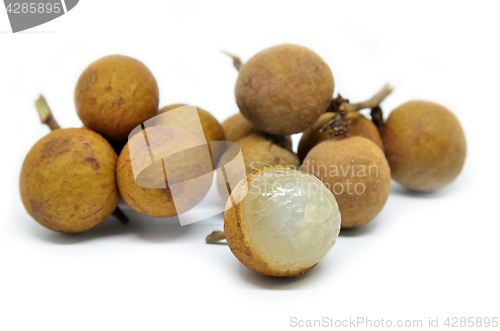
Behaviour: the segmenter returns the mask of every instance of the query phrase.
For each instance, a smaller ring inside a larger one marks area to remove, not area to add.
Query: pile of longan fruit
[[[36,103],[42,122],[51,128],[51,132],[37,142],[25,157],[20,176],[20,194],[27,212],[39,223],[49,229],[65,233],[78,233],[90,230],[113,214],[125,221],[124,214],[117,208],[120,197],[136,212],[153,217],[171,217],[189,211],[202,200],[212,184],[212,179],[190,184],[186,179],[196,178],[222,167],[229,177],[235,178],[237,170],[226,167],[236,153],[211,147],[210,142],[234,141],[240,149],[245,168],[237,185],[230,185],[219,177],[217,184],[222,197],[227,201],[225,216],[225,233],[217,231],[207,238],[207,243],[225,239],[236,257],[247,267],[262,274],[277,276],[294,276],[310,271],[333,245],[340,229],[361,226],[373,220],[382,210],[388,199],[392,179],[413,191],[433,191],[450,184],[461,173],[466,157],[466,142],[464,132],[457,118],[445,107],[429,101],[410,101],[399,106],[384,120],[380,104],[393,90],[388,85],[366,102],[352,103],[340,96],[334,98],[334,78],[328,65],[318,54],[303,46],[284,44],[264,49],[243,64],[238,57],[231,55],[239,72],[235,87],[235,98],[240,111],[220,124],[209,112],[197,107],[204,138],[191,129],[190,123],[176,129],[163,122],[160,115],[170,112],[182,124],[182,103],[160,108],[157,82],[147,67],[136,59],[119,55],[106,56],[90,64],[80,76],[75,89],[75,108],[84,126],[80,128],[60,128],[42,96]],[[140,179],[148,183],[142,186],[133,165],[139,164],[146,169],[150,162],[149,155],[140,154],[146,133],[151,154],[166,155],[190,146],[207,145],[209,153],[191,153],[188,160],[176,160],[179,173],[178,183],[187,183],[175,193],[171,181],[163,176],[161,163]],[[300,188],[293,187],[288,191],[266,187],[264,177],[279,183],[278,175],[298,177],[302,182],[322,186],[316,197],[305,197]],[[264,193],[252,197],[254,202],[245,204],[245,195],[253,183],[264,189]],[[297,152],[293,151],[291,135],[303,132]],[[155,125],[147,128],[142,123],[151,119]],[[362,109],[370,109],[370,118],[360,113]],[[307,255],[321,245],[320,254]],[[328,233],[320,239],[318,233]]]

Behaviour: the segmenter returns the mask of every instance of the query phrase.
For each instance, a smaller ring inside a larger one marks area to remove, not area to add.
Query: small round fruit
[[[236,167],[224,167],[228,177],[232,179],[231,182],[236,183],[247,175],[266,166],[282,166],[297,169],[300,167],[300,162],[296,154],[291,151],[291,145],[286,138],[273,136],[260,133],[258,134],[252,134],[237,141],[235,145],[227,150],[222,156],[217,167],[219,168],[229,163],[238,153],[238,145],[241,150],[245,167],[245,173]],[[225,201],[229,194],[223,177],[219,176],[217,182],[219,192]]]
[[[312,149],[307,155],[302,165],[302,170],[314,175],[321,179],[335,196],[337,200],[342,216],[342,227],[347,228],[359,226],[367,223],[376,217],[382,210],[389,196],[391,181],[390,169],[382,150],[372,141],[363,137],[357,136],[338,140],[331,139],[323,141]]]
[[[251,124],[241,113],[238,113],[228,118],[221,124],[225,134],[227,141],[235,142],[251,134],[256,133],[260,133],[260,131]]]
[[[340,215],[338,206],[334,196],[316,177],[300,171],[278,167],[266,167],[249,175],[237,185],[232,194],[233,199],[228,199],[224,216],[224,231],[229,248],[238,260],[248,268],[263,275],[282,277],[295,276],[309,272],[332,248],[340,230]],[[233,206],[231,201],[240,201]]]
[[[221,124],[224,131],[226,141],[235,142],[245,137],[255,133],[262,133],[249,122],[241,113],[237,113],[227,119]],[[286,135],[285,138],[291,146],[292,144],[292,140],[290,135]]]
[[[179,127],[153,126],[139,132],[132,136],[118,157],[117,170],[117,182],[120,194],[127,204],[134,210],[142,214],[154,217],[171,217],[187,211],[194,207],[204,198],[212,183],[212,177],[203,176],[212,172],[212,161],[205,143],[192,133]],[[134,178],[134,170],[140,173]],[[146,146],[145,135],[148,140]],[[153,163],[151,157],[155,158]]]
[[[432,191],[450,184],[460,173],[465,162],[467,149],[465,134],[459,121],[449,110],[435,103],[424,101],[410,101],[398,107],[392,111],[388,118],[383,135],[386,154],[391,170],[393,178],[407,188],[418,191]]]
[[[159,94],[157,82],[147,67],[139,61],[126,56],[112,55],[101,58],[89,65],[80,76],[75,89],[75,104],[78,115],[86,127],[100,133],[109,140],[118,142],[127,140],[129,134],[134,128],[155,115],[158,108]]]
[[[212,151],[210,144],[211,141],[225,141],[225,136],[223,128],[220,124],[209,112],[202,109],[198,107],[196,107],[205,138],[208,144],[210,151]],[[158,114],[164,113],[177,108],[185,106],[184,104],[174,104],[161,108],[158,112]],[[217,145],[213,151],[213,155],[214,163],[218,161],[224,150]],[[197,123],[193,122],[187,121],[188,125],[193,125],[193,128],[183,127],[187,130],[191,132],[196,134],[197,127]],[[156,125],[162,125],[167,124],[171,119],[167,122],[163,121],[166,119],[160,117],[155,121]],[[181,121],[183,120],[181,113],[176,113],[176,120]]]
[[[331,139],[330,135],[328,131],[323,132],[319,132],[320,129],[330,121],[333,115],[332,113],[324,113],[312,127],[304,132],[298,146],[298,155],[301,160],[304,160],[308,152],[315,146],[325,140]],[[382,139],[377,128],[373,122],[358,112],[354,112],[345,116],[345,120],[350,120],[349,130],[346,137],[361,136],[370,139],[383,150],[384,148]]]
[[[334,80],[329,66],[314,52],[303,46],[284,44],[265,49],[254,56],[240,68],[235,89],[236,101],[242,114],[259,130],[267,133],[279,135],[287,135],[301,132],[313,125],[322,113],[326,111],[331,102],[334,89]]]
[[[31,149],[24,160],[20,176],[20,191],[22,201],[28,213],[40,224],[52,230],[67,233],[80,233],[91,229],[105,220],[115,209],[119,200],[118,190],[116,186],[115,171],[117,156],[108,142],[100,135],[90,130],[69,128],[55,130],[39,140]]]

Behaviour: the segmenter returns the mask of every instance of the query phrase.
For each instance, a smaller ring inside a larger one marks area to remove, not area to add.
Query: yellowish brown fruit
[[[291,151],[291,145],[286,138],[273,136],[260,133],[249,135],[237,141],[237,146],[235,145],[223,154],[219,162],[218,169],[227,164],[234,159],[238,152],[238,145],[241,150],[245,167],[244,172],[237,167],[225,167],[228,178],[232,178],[234,182],[237,182],[253,172],[266,166],[280,166],[289,167],[297,169],[300,167],[300,162],[296,154]],[[222,198],[226,200],[229,193],[228,189],[223,177],[219,176],[217,179],[218,190]]]
[[[465,161],[467,150],[466,139],[462,126],[454,114],[444,107],[432,102],[422,101],[410,101],[398,107],[392,111],[387,120],[383,135],[386,155],[390,165],[393,179],[410,189],[420,191],[432,191],[443,187],[453,182],[462,170]]]
[[[259,130],[267,133],[279,135],[287,135],[302,132],[314,124],[321,114],[326,111],[331,102],[334,89],[334,80],[329,66],[313,51],[303,46],[285,44],[267,48],[255,55],[240,68],[235,88],[236,101],[242,114]]]
[[[119,200],[118,190],[116,186],[115,171],[117,156],[108,142],[100,135],[90,130],[69,128],[54,130],[40,140],[31,148],[24,161],[21,171],[19,184],[22,202],[29,214],[40,224],[52,230],[67,233],[80,233],[91,229],[105,220],[115,209]]]
[[[332,139],[324,141],[314,147],[307,155],[300,169],[316,176],[325,183],[325,184],[336,197],[342,216],[342,227],[347,228],[359,226],[367,223],[374,219],[382,210],[388,198],[391,185],[391,177],[389,165],[381,149],[371,140],[358,136],[337,140]]]
[[[134,128],[155,115],[158,109],[159,94],[157,82],[147,67],[138,60],[126,56],[112,55],[101,58],[89,65],[80,76],[75,89],[75,104],[78,115],[86,127],[99,133],[109,140],[117,142],[126,141],[130,133]]]
[[[225,141],[225,136],[224,131],[221,125],[214,116],[209,113],[209,112],[198,107],[196,107],[205,138],[208,144],[210,152],[214,152],[212,156],[215,162],[217,162],[224,151],[219,145],[215,145],[213,149],[210,145],[210,141]],[[155,121],[156,125],[168,125],[168,122],[175,121],[182,121],[183,119],[181,113],[175,113],[175,118],[169,118],[167,123],[164,118],[160,117]],[[174,104],[161,108],[158,112],[158,114],[164,113],[177,108],[185,106],[185,104]],[[196,133],[197,127],[193,126],[192,128],[185,127],[183,128],[193,133]],[[195,124],[195,122],[190,122],[190,120],[187,124]]]
[[[117,181],[120,194],[128,205],[134,210],[142,214],[154,217],[171,217],[187,211],[194,207],[201,201],[208,191],[212,182],[212,177],[202,176],[212,172],[212,162],[207,145],[191,132],[177,127],[154,126],[138,132],[130,139],[118,158],[117,169]],[[134,169],[142,170],[134,178]],[[175,183],[175,188],[172,187],[171,183]],[[147,145],[144,137],[147,136]],[[194,177],[199,179],[193,182]],[[154,157],[154,163],[150,157]]]

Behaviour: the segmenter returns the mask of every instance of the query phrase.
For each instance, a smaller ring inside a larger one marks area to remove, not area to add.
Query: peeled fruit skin
[[[91,229],[105,220],[115,209],[119,200],[118,190],[116,186],[115,171],[117,156],[108,142],[100,135],[90,130],[69,128],[55,130],[39,140],[31,149],[27,155],[22,166],[19,185],[22,201],[28,213],[40,224],[52,230],[67,233],[80,233]]]
[[[464,165],[467,151],[465,135],[461,125],[455,115],[445,108],[435,103],[424,101],[411,101],[396,108],[389,116],[384,130],[383,137],[387,158],[391,167],[392,177],[407,188],[418,191],[432,191],[450,184],[460,173]]]
[[[224,232],[229,247],[237,259],[248,268],[260,274],[278,277],[287,277],[300,275],[311,271],[333,246],[340,230],[340,213],[334,197],[322,183],[314,177],[300,171],[278,167],[266,167],[247,176],[247,179],[240,182],[232,193],[232,199],[228,199],[224,216]],[[311,187],[315,187],[315,194],[307,194],[306,190]],[[240,201],[234,207],[232,201]]]
[[[202,183],[193,183],[185,180],[211,172],[212,168],[211,160],[202,159],[203,155],[199,152],[198,159],[187,157],[181,153],[175,153],[176,157],[163,162],[170,162],[182,170],[176,180],[183,183],[178,189],[180,193],[175,205],[172,192],[165,178],[161,160],[157,160],[152,166],[151,161],[149,154],[138,156],[131,160],[130,151],[132,151],[132,155],[136,155],[143,150],[144,130],[131,137],[119,156],[116,170],[117,174],[117,182],[120,194],[127,204],[134,210],[142,214],[154,217],[173,217],[192,208],[201,201],[206,194],[213,180],[207,180]],[[176,127],[154,126],[146,129],[148,140],[154,155],[167,155],[179,150],[184,150],[190,146],[204,144],[198,137],[186,130]],[[149,183],[147,187],[140,186],[135,180],[131,161],[136,165],[146,166],[151,165],[141,173],[141,178]],[[208,156],[208,148],[205,155]]]
[[[267,48],[255,55],[240,68],[235,89],[236,101],[242,114],[259,130],[267,133],[279,135],[287,135],[301,132],[313,125],[322,113],[326,111],[331,102],[334,89],[334,80],[329,66],[315,53],[306,47],[287,44]]]
[[[202,109],[196,106],[200,120],[200,121],[207,143],[211,141],[225,141],[225,136],[224,131],[221,125],[209,112]],[[170,110],[185,106],[184,104],[174,104],[162,108],[158,111],[158,115],[159,114],[166,112]],[[219,148],[219,149],[215,148],[213,152],[213,158],[216,163],[222,154],[223,150]],[[160,117],[156,122],[157,125],[161,125],[162,122]],[[212,150],[212,149],[209,143],[209,149]]]
[[[379,132],[375,124],[370,120],[361,114],[356,112],[345,115],[345,120],[350,120],[349,130],[346,137],[361,136],[370,139],[383,150],[384,150],[383,142]],[[321,115],[317,122],[309,129],[304,132],[299,143],[298,150],[299,159],[304,160],[308,152],[316,145],[325,140],[332,139],[328,131],[323,132],[319,132],[320,129],[330,121],[333,115],[332,113],[326,113]]]
[[[129,134],[134,128],[155,115],[158,109],[159,95],[157,82],[147,67],[139,61],[126,56],[112,55],[101,58],[89,65],[80,76],[75,89],[75,104],[78,115],[86,127],[100,133],[109,140],[118,142],[127,140]]]
[[[236,142],[241,149],[242,154],[245,167],[246,175],[250,174],[253,172],[266,166],[274,166],[295,167],[297,170],[300,166],[300,162],[296,154],[284,144],[288,141],[283,142],[274,140],[272,137],[262,134],[252,134],[241,139]],[[223,154],[219,162],[218,168],[229,162],[234,156],[234,152],[230,150]],[[222,197],[226,197],[228,193],[226,185],[221,176],[217,181],[219,191]],[[237,176],[236,172],[239,169],[225,168],[230,177]],[[239,178],[243,177],[242,173]]]
[[[357,136],[338,140],[325,140],[313,148],[307,155],[300,169],[316,176],[325,184],[336,197],[342,216],[342,228],[356,227],[367,223],[376,217],[382,210],[388,198],[391,184],[391,172],[387,161],[381,149],[372,141],[363,137]]]

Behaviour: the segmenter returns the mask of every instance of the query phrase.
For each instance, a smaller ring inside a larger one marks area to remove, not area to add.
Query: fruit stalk
[[[53,131],[61,128],[54,116],[44,97],[41,94],[38,99],[34,102],[39,115],[42,124],[45,124]],[[129,222],[128,218],[118,206],[112,214],[122,223],[125,224]]]
[[[46,124],[52,131],[61,128],[60,126],[55,119],[45,99],[41,94],[38,99],[35,102],[36,108],[40,117],[42,124]]]
[[[346,114],[368,108],[374,108],[378,106],[386,97],[392,93],[393,89],[392,85],[386,84],[381,90],[370,99],[363,102],[357,103],[349,103],[347,100],[342,102],[338,107],[339,113]]]
[[[237,56],[233,54],[223,50],[220,51],[229,56],[233,59],[233,64],[235,68],[239,71],[243,64],[240,58]]]
[[[224,231],[222,231],[214,230],[213,232],[206,237],[206,243],[209,244],[213,244],[221,241],[222,240],[226,240]]]

